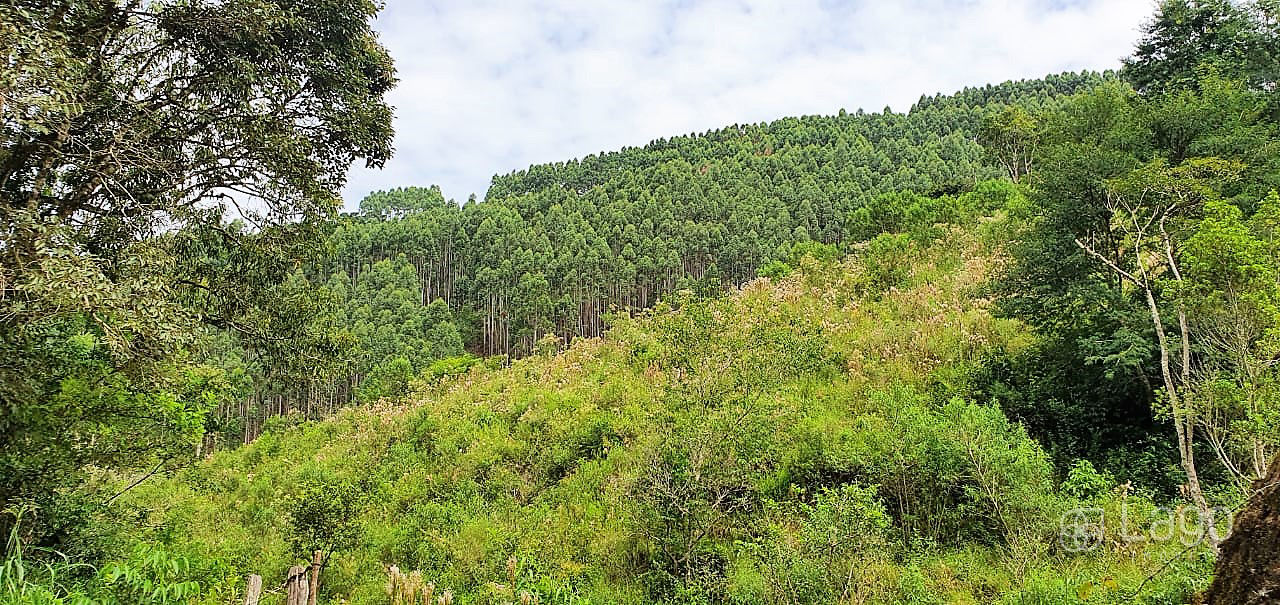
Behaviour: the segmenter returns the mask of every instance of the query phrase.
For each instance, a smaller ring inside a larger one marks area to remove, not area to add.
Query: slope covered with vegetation
[[[723,300],[685,300],[633,317],[618,316],[603,337],[577,341],[564,352],[538,354],[501,369],[480,364],[458,375],[425,378],[403,401],[349,410],[328,421],[267,433],[247,447],[217,454],[203,465],[132,491],[128,501],[147,504],[146,535],[180,535],[171,554],[217,563],[202,580],[231,594],[247,571],[277,577],[311,548],[337,548],[324,579],[329,595],[366,603],[383,599],[387,565],[416,571],[462,603],[503,603],[526,591],[545,603],[764,602],[1073,602],[1081,593],[1129,594],[1172,550],[1166,545],[1081,555],[1066,554],[1054,542],[1058,512],[1082,502],[1114,501],[1111,483],[1084,467],[1059,487],[1044,451],[994,405],[973,399],[969,375],[985,356],[1026,348],[1031,336],[1021,323],[994,318],[979,286],[1003,262],[997,245],[1005,220],[975,220],[971,209],[961,226],[931,226],[912,235],[882,236],[845,260],[804,256],[790,276],[753,281]],[[1192,561],[1142,591],[1149,603],[1182,600],[1206,575]],[[968,195],[956,207],[1025,205],[1020,197]],[[317,518],[298,513],[316,507],[327,512]]]
[[[336,221],[322,253],[292,278],[295,285],[332,298],[336,309],[312,323],[345,344],[344,363],[318,371],[299,372],[258,364],[233,341],[216,343],[215,365],[242,378],[219,412],[219,438],[234,442],[252,439],[270,417],[295,413],[318,418],[348,403],[402,394],[408,378],[437,360],[467,351],[480,355],[524,356],[547,334],[565,341],[599,335],[609,310],[643,310],[680,288],[711,295],[753,279],[759,268],[789,256],[791,245],[814,241],[839,246],[903,227],[928,211],[931,197],[969,190],[985,180],[1010,175],[979,145],[1000,113],[1012,102],[1029,109],[1047,109],[1064,96],[1114,77],[1082,72],[970,89],[948,96],[924,97],[907,112],[855,113],[782,119],[769,123],[738,125],[567,162],[540,165],[495,178],[484,200],[456,204],[433,188],[405,188],[370,194],[357,211]]]
[[[273,604],[285,569],[321,552],[320,602],[407,603],[406,591],[430,585],[435,603],[1187,602],[1208,585],[1225,514],[1274,495],[1261,479],[1280,448],[1280,7],[1276,0],[1163,0],[1120,74],[1058,76],[923,98],[908,114],[854,112],[737,126],[495,177],[485,201],[451,204],[432,188],[370,194],[356,214],[339,215],[336,194],[353,159],[378,166],[389,155],[391,63],[368,25],[376,7],[364,1],[23,2],[0,8],[0,37],[12,51],[0,77],[0,528],[8,538],[0,571],[0,603],[237,602],[247,572],[264,574]]]

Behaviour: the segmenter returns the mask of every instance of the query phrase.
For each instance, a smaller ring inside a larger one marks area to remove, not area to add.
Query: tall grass
[[[4,560],[0,568],[0,605],[92,605],[94,601],[72,587],[70,579],[78,568],[93,568],[85,564],[71,562],[62,554],[52,550],[32,549],[46,554],[48,560],[30,561],[24,556],[27,549],[22,540],[21,525],[23,515],[28,511],[24,507],[5,511],[15,519],[6,542]]]

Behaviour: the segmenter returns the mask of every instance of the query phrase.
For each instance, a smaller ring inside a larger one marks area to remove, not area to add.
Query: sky
[[[448,199],[464,200],[473,193],[482,199],[492,175],[646,143],[657,138],[800,115],[829,114],[860,109],[906,111],[922,94],[951,93],[966,87],[1067,71],[1114,69],[1130,52],[1143,22],[1155,10],[1153,0],[463,0],[388,0],[374,26],[396,63],[400,83],[388,97],[395,110],[395,155],[380,171],[354,167],[342,196],[351,209],[371,190],[438,184]]]

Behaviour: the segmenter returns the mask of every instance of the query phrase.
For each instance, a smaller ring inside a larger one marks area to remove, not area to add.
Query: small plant
[[[184,556],[175,554],[161,547],[142,546],[138,548],[130,559],[122,563],[114,564],[102,570],[99,576],[104,592],[112,596],[105,602],[167,604],[188,603],[206,592],[199,581],[191,579],[194,575],[192,561]]]
[[[62,559],[59,563],[43,562],[32,567],[24,557],[25,546],[22,541],[20,532],[22,517],[29,509],[19,507],[5,512],[14,518],[5,547],[5,558],[0,568],[0,605],[88,605],[92,602],[83,594],[62,586],[60,578],[78,567],[89,567],[85,565],[69,563],[58,553],[53,553]]]
[[[388,580],[386,586],[386,591],[392,605],[432,605],[435,589],[435,582],[424,582],[421,570],[414,570],[405,575],[397,566],[389,566],[388,571]]]

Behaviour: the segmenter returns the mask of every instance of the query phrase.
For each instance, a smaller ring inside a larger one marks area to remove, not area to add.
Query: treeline
[[[609,312],[644,309],[678,289],[711,295],[753,279],[762,266],[788,258],[792,246],[806,242],[842,247],[929,217],[945,218],[959,195],[1007,174],[981,144],[1010,102],[1034,112],[1071,93],[1107,81],[1112,75],[1080,73],[967,89],[953,96],[923,97],[908,113],[852,113],[784,119],[769,123],[738,125],[562,163],[540,165],[495,178],[485,200],[459,204],[445,199],[438,188],[404,188],[373,193],[336,223],[319,260],[303,268],[295,278],[335,306],[322,322],[347,336],[352,348],[337,373],[249,383],[242,399],[221,409],[219,432],[250,440],[270,417],[293,412],[312,417],[349,402],[402,393],[410,380],[436,361],[464,354],[509,359],[529,354],[541,340],[553,347],[579,337],[599,336]]]
[[[1091,458],[1117,475],[1172,495],[1183,494],[1204,513],[1233,494],[1246,494],[1280,447],[1280,373],[1280,140],[1280,3],[1205,0],[1163,2],[1118,80],[1075,95],[1053,110],[1028,113],[1021,122],[999,124],[1007,149],[1025,154],[1032,169],[1027,180],[1030,203],[1021,228],[1009,234],[1012,262],[993,286],[1001,313],[1032,325],[1039,337],[1033,347],[988,364],[987,393],[1053,453],[1062,467],[1077,457]]]
[[[464,328],[468,348],[482,355],[523,355],[546,333],[563,339],[598,336],[608,309],[646,308],[666,293],[682,288],[711,291],[755,278],[758,267],[785,254],[788,245],[809,240],[840,246],[851,236],[866,240],[867,222],[879,219],[857,211],[876,206],[878,196],[906,190],[932,197],[972,190],[980,182],[1001,176],[977,141],[991,103],[1014,98],[1033,106],[1104,80],[1098,74],[1069,74],[1045,79],[966,91],[955,97],[926,98],[908,114],[880,113],[782,119],[773,123],[731,127],[570,162],[537,166],[495,178],[484,202],[459,205],[445,201],[438,190],[409,188],[371,194],[336,230],[330,264],[317,267],[317,274],[345,273],[353,284],[367,267],[403,255],[418,275],[423,305],[439,298],[466,317],[473,327]]]

